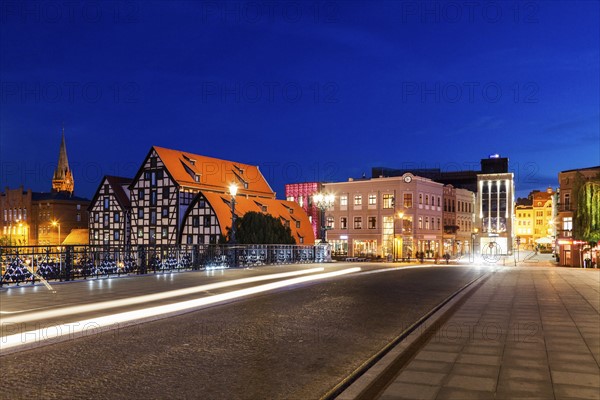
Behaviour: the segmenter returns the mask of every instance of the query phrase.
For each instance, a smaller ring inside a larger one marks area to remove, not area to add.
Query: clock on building
[[[408,175],[404,177],[404,181],[407,183],[410,183],[412,181],[412,177]]]

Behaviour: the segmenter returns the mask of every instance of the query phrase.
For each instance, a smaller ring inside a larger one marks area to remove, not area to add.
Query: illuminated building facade
[[[514,205],[514,174],[508,171],[508,159],[495,155],[481,161],[483,172],[477,175],[478,194],[477,192],[478,217],[476,227],[478,231],[478,242],[481,253],[491,252],[495,254],[506,255],[512,254],[514,238],[513,231]]]
[[[532,202],[532,210],[533,226],[532,239],[534,243],[543,247],[548,247],[547,245],[554,244],[555,229],[554,224],[555,207],[554,204],[554,192],[550,187],[545,192],[537,191],[531,192]]]
[[[52,180],[52,189],[50,193],[26,191],[22,187],[18,189],[6,189],[0,196],[0,233],[2,237],[2,243],[17,245],[53,245],[61,243],[73,229],[88,229],[88,219],[87,208],[90,203],[89,199],[74,196],[74,183],[73,176],[68,163],[64,133],[63,129],[58,161]],[[58,225],[52,226],[53,220]],[[58,228],[60,223],[60,235]]]
[[[313,196],[323,190],[321,182],[304,182],[302,183],[285,184],[285,196],[288,201],[292,201],[298,203],[306,213],[312,226],[313,232],[316,238],[321,239],[319,226],[321,226],[320,213],[318,208],[313,203]]]
[[[443,224],[444,228],[443,237],[443,253],[453,256],[459,256],[471,253],[471,233],[473,229],[475,221],[475,195],[472,191],[460,188],[456,188],[451,185],[445,185],[443,189]]]
[[[25,192],[22,186],[17,189],[9,189],[7,186],[4,192],[0,194],[0,231],[2,235],[2,244],[7,245],[27,245],[31,243],[31,227],[32,193],[30,189]]]
[[[133,180],[128,178],[109,176],[105,176],[102,181],[93,198],[89,210],[89,226],[90,232],[89,243],[93,245],[102,245],[107,244],[124,245],[129,244],[130,240],[131,224],[131,204],[129,198],[129,186]]]
[[[534,221],[533,214],[534,216],[533,207],[530,201],[517,203],[515,210],[515,232],[516,236],[519,240],[521,250],[522,249],[530,249],[534,247],[533,240]]]
[[[405,257],[415,257],[417,252],[423,252],[426,257],[440,256],[442,251],[442,209],[443,185],[434,181],[407,173],[402,176],[394,177],[350,180],[346,182],[327,183],[323,184],[323,192],[335,195],[335,205],[326,211],[326,220],[329,228],[327,240],[331,244],[333,255],[350,256],[382,257],[388,259],[399,259]]]
[[[102,182],[91,208],[90,223],[90,243],[117,244],[122,243],[120,232],[119,241],[115,241],[115,231],[124,232],[124,241],[133,245],[217,244],[222,236],[226,236],[232,220],[231,207],[232,198],[228,187],[234,183],[238,188],[235,200],[235,213],[238,218],[250,211],[268,213],[289,227],[297,244],[314,244],[314,234],[308,217],[298,203],[278,200],[257,166],[213,158],[182,151],[153,146],[148,153],[136,175],[123,191],[128,197],[130,205],[130,219],[119,217],[119,225],[114,225],[114,215],[126,209],[111,194],[116,186]],[[128,222],[130,228],[124,226]]]
[[[600,249],[597,244],[596,248],[591,248],[586,252],[587,243],[577,238],[573,237],[573,227],[578,201],[578,190],[584,182],[595,181],[600,182],[600,166],[569,170],[560,172],[558,176],[559,183],[557,211],[555,219],[557,236],[556,245],[556,252],[559,256],[560,265],[576,267],[582,267],[584,263],[585,257],[588,257],[598,265]]]

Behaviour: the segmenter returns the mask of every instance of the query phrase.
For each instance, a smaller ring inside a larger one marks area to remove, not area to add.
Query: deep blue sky
[[[104,174],[133,176],[152,144],[258,165],[281,198],[284,183],[317,180],[344,180],[370,173],[371,166],[407,167],[414,166],[451,170],[477,168],[480,159],[494,152],[509,157],[520,197],[532,189],[556,185],[559,170],[600,165],[599,84],[600,12],[599,1],[463,2],[249,2],[116,2],[90,3],[6,1],[0,4],[0,187],[23,185],[37,191],[48,191],[59,148],[61,124],[65,123],[69,159],[74,171],[77,195],[91,197]]]

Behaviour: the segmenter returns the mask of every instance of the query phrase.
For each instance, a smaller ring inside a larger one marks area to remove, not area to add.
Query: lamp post
[[[325,212],[329,208],[334,204],[335,198],[334,194],[327,194],[319,192],[313,196],[313,200],[315,205],[320,211],[321,227],[320,225],[321,231],[321,243],[327,243],[326,239]]]
[[[400,238],[402,241],[403,247],[404,245],[403,233],[404,231],[404,212],[400,211],[397,215],[398,215],[398,219],[400,220]],[[396,261],[397,257],[396,245],[396,241],[395,222],[394,225],[394,238],[393,247],[394,261]],[[402,248],[401,255],[402,258],[404,258],[404,248]]]
[[[230,239],[230,244],[235,244],[236,242],[236,219],[235,208],[236,200],[235,200],[238,188],[236,184],[231,184],[229,187],[229,192],[231,196],[231,207],[232,221],[232,225]]]
[[[60,245],[61,244],[60,240],[61,234],[61,230],[60,223],[56,220],[51,221],[52,226],[59,228],[58,229],[58,237],[57,244],[59,260],[59,268],[60,274],[62,277],[62,257]]]
[[[471,234],[471,252],[472,258],[471,262],[474,262],[475,260],[475,246],[474,248],[476,234],[478,233],[478,228],[474,228],[472,233]]]

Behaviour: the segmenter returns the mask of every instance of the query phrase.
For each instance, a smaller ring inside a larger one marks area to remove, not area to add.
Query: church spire
[[[73,195],[74,187],[74,180],[69,166],[65,141],[64,122],[63,124],[62,129],[62,136],[57,167],[54,173],[52,184],[52,191],[57,192],[68,192]]]

